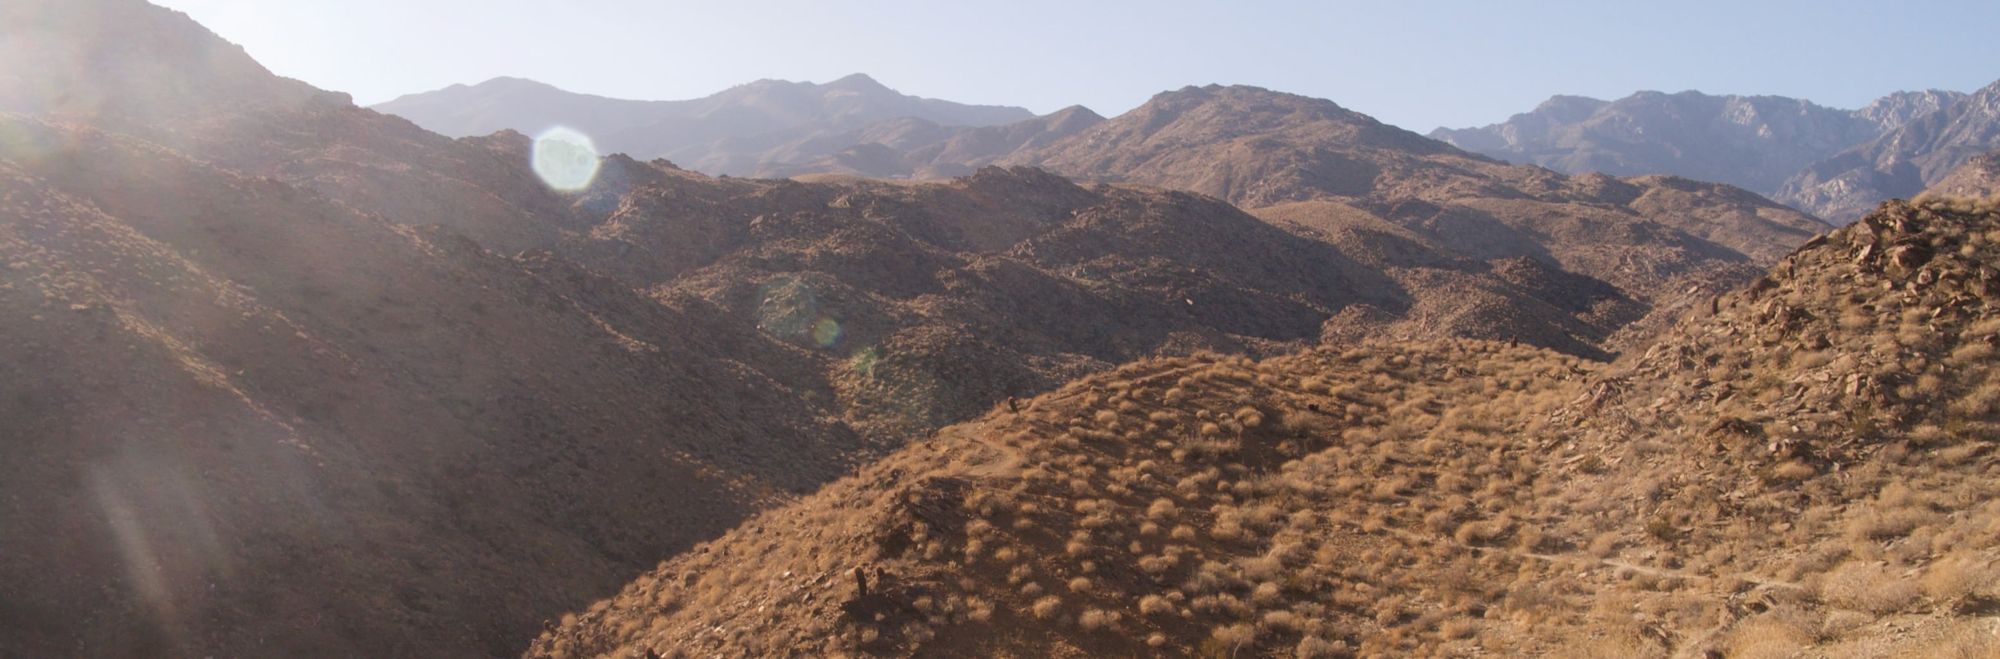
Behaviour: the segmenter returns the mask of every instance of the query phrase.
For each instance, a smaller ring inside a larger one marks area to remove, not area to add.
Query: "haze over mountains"
[[[1937,90],[1892,93],[1854,111],[1831,109],[1804,100],[1770,96],[1713,96],[1691,91],[1672,94],[1641,92],[1616,101],[1560,96],[1503,123],[1479,128],[1437,129],[1431,136],[1469,150],[1515,162],[1530,163],[1572,173],[1596,171],[1619,175],[1665,173],[1738,185],[1840,224],[1854,220],[1884,199],[1914,196],[1971,156],[2000,148],[2000,124],[1993,109],[2000,82],[1971,94]]]
[[[861,73],[823,84],[760,79],[701,99],[681,101],[631,101],[567,92],[548,85],[517,78],[498,78],[471,86],[459,85],[429,93],[409,95],[374,106],[376,110],[409,118],[429,130],[452,137],[479,136],[510,129],[534,135],[558,124],[590,134],[604,153],[627,153],[643,159],[662,157],[711,174],[751,175],[768,161],[822,155],[859,142],[848,142],[825,152],[812,150],[815,145],[844,137],[887,120],[913,120],[932,128],[993,126],[1030,120],[1034,115],[1022,108],[967,105],[899,94]]]
[[[1093,126],[1103,118],[1078,106],[1033,119],[1018,108],[967,106],[901,95],[860,74],[822,85],[762,80],[694,101],[628,101],[569,93],[540,83],[508,78],[411,95],[374,107],[446,135],[461,136],[511,129],[532,134],[554,124],[572,125],[598,137],[609,150],[666,159],[700,171],[740,176],[791,176],[821,173],[923,179],[959,176],[993,163],[1035,165],[1073,176],[1089,176],[1091,169],[1063,160],[1054,144]],[[1849,222],[1883,199],[1915,195],[1970,156],[1998,148],[1990,87],[1971,94],[1938,90],[1897,92],[1850,112],[1786,97],[1643,92],[1614,101],[1560,95],[1501,124],[1477,128],[1434,130],[1429,136],[1475,153],[1573,174],[1598,172],[1616,176],[1671,175],[1739,186],[1836,222]]]
[[[1668,176],[1567,175],[1468,153],[1321,100],[1244,86],[1183,87],[1109,120],[1078,107],[1046,116],[907,98],[858,76],[822,85],[757,82],[696,103],[617,104],[592,131],[658,141],[691,161],[608,155],[587,190],[558,193],[534,175],[531,138],[516,129],[452,137],[276,75],[185,16],[135,0],[26,0],[0,12],[0,327],[0,584],[0,656],[454,656],[708,646],[707,616],[757,616],[767,586],[733,584],[703,611],[650,609],[625,596],[576,621],[565,618],[648,571],[636,593],[710,584],[748,555],[782,581],[798,557],[847,562],[873,527],[754,524],[844,505],[871,512],[962,493],[932,476],[1011,479],[1012,458],[933,473],[934,463],[1018,433],[1033,461],[1059,463],[1071,495],[1093,491],[1114,468],[1191,481],[1188,509],[1271,494],[1255,475],[1336,441],[1358,423],[1446,428],[1421,448],[1404,426],[1350,478],[1408,477],[1377,499],[1395,520],[1464,501],[1413,495],[1454,468],[1508,488],[1534,477],[1473,471],[1484,456],[1527,460],[1533,416],[1487,421],[1445,412],[1464,399],[1517,413],[1559,410],[1529,393],[1572,396],[1616,355],[1641,355],[1684,394],[1724,358],[1743,343],[1690,339],[1691,314],[1714,313],[1820,350],[1872,396],[1935,374],[1937,359],[1986,339],[1990,210],[1925,205],[1843,233],[1835,256],[1786,256],[1831,226],[1740,188]],[[1040,616],[1006,575],[971,575],[1013,633],[924,647],[904,605],[978,608],[966,599],[860,600],[856,621],[892,613],[870,642],[861,627],[785,616],[766,620],[832,651],[1135,649],[1147,636],[1078,641],[1128,604],[1104,590],[1090,607]],[[515,80],[429,106],[467,124],[601,105]],[[1300,622],[1239,615],[1274,601],[1230,582],[1199,620],[1252,627],[1259,651],[1291,651]],[[1991,426],[1983,369],[1958,369],[1943,383],[1960,417],[1922,417],[1961,436]],[[1889,324],[1930,327],[1909,345],[1930,361],[1890,366],[1854,345]],[[1782,294],[1850,299],[1868,323],[1773,311]],[[1804,357],[1767,379],[1729,374],[1760,405],[1817,373]],[[1934,393],[1913,389],[1848,420],[1902,428]],[[1832,422],[1824,396],[1808,412],[1716,408],[1771,428]],[[1411,590],[1377,625],[1472,612]],[[1076,393],[1126,377],[1187,383],[1109,398]],[[1035,423],[1036,409],[1115,423],[1066,435]],[[1968,478],[1991,465],[1990,454],[1933,438]],[[1148,452],[1153,468],[1088,456],[1123,441]],[[788,180],[712,176],[693,164],[785,170]],[[1089,568],[1121,579],[1147,570],[1097,553]],[[1195,646],[1210,632],[1188,626],[1159,632]],[[1189,405],[1158,419],[1143,414],[1167,396]],[[1293,408],[1308,398],[1333,416],[1323,425]],[[1340,641],[1359,647],[1371,631],[1340,626]],[[1342,397],[1324,382],[1376,379]],[[1637,392],[1615,410],[1657,413]],[[1780,261],[1805,270],[1775,281],[1766,269]],[[1610,456],[1614,427],[1588,445]],[[1637,457],[1603,473],[1636,477]],[[1019,482],[1040,493],[1053,469]],[[1813,442],[1848,439],[1814,424]],[[1364,351],[1325,372],[1329,354]],[[1401,388],[1442,378],[1458,389]]]

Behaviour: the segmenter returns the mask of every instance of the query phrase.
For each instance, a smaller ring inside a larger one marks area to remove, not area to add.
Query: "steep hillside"
[[[1572,174],[1598,172],[1619,176],[1666,174],[1733,185],[1767,195],[1774,194],[1786,179],[1813,163],[1872,138],[1884,130],[1884,123],[1904,121],[1919,103],[1917,98],[1885,99],[1863,111],[1851,112],[1824,107],[1803,100],[1772,96],[1716,96],[1689,91],[1672,94],[1644,91],[1610,102],[1558,96],[1532,111],[1514,116],[1502,124],[1456,130],[1437,129],[1430,136],[1468,150],[1512,162],[1537,165]]]
[[[0,112],[39,114],[120,127],[160,121],[184,119],[223,109],[291,107],[314,102],[345,102],[344,95],[322,92],[297,81],[275,77],[240,49],[176,12],[165,11],[142,2],[60,2],[53,0],[18,0],[0,8],[0,22],[6,38],[0,41],[0,57],[6,75],[0,78]]]
[[[2000,147],[2000,81],[1936,111],[1913,118],[1876,138],[1814,164],[1785,182],[1775,198],[1840,224],[1856,219],[1884,199],[1912,197],[1938,181],[1967,160]]]
[[[731,526],[747,511],[834,476],[867,445],[833,413],[779,384],[792,351],[697,304],[662,305],[558,263],[498,256],[447,230],[410,230],[284,183],[235,175],[131,138],[7,117],[0,237],[6,264],[6,372],[40,374],[5,381],[4,522],[0,566],[11,592],[0,655],[405,654],[443,646],[497,653],[563,604],[597,592],[648,560]],[[635,517],[672,520],[649,530],[623,525]]]
[[[854,131],[888,120],[912,119],[941,126],[968,127],[1005,125],[1033,118],[1027,110],[1011,107],[967,105],[900,94],[861,73],[822,84],[769,80],[748,83],[703,98],[678,101],[636,101],[573,93],[527,79],[501,78],[470,86],[462,85],[406,96],[374,106],[375,110],[404,117],[429,130],[453,137],[481,136],[505,130],[535,134],[559,124],[590,134],[601,149],[647,158],[663,157],[715,174],[745,175],[755,172],[761,163],[784,155],[783,146],[803,141],[843,140]],[[849,141],[834,150],[862,142]]]
[[[1767,276],[1682,322],[1647,354],[1599,369],[1541,350],[1466,340],[1325,348],[1259,362],[1208,355],[1134,363],[950,429],[661,566],[535,641],[530,656],[768,654],[772,653],[993,656],[1470,654],[1601,656],[1989,656],[2000,649],[1991,632],[2000,583],[2000,507],[1993,503],[2000,464],[1989,443],[2000,421],[2000,378],[1991,355],[2000,331],[1991,301],[2000,295],[2000,209],[1961,202],[1892,205],[1787,257]]]

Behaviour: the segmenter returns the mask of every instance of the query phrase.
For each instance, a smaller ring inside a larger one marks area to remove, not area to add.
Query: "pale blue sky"
[[[1558,2],[1554,1],[1252,2],[997,0],[992,1],[640,0],[154,0],[187,12],[276,71],[374,104],[407,93],[508,75],[536,79],[570,90],[625,98],[676,99],[700,96],[758,78],[825,81],[859,71],[907,93],[966,102],[1014,104],[1042,113],[1076,103],[1113,116],[1164,90],[1191,84],[1242,83],[1322,97],[1418,132],[1500,121],[1557,93],[1613,98],[1641,89],[1789,95],[1850,109],[1893,90],[1930,88],[1970,91],[2000,78],[2000,0],[1853,2],[1847,1]]]

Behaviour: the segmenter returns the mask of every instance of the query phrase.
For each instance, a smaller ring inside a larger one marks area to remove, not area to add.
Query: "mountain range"
[[[1884,199],[1913,196],[1973,155],[2000,148],[2000,125],[1992,108],[2000,91],[2000,82],[1970,94],[1936,90],[1894,93],[1853,111],[1831,109],[1802,100],[1775,96],[1714,96],[1691,91],[1678,93],[1642,92],[1614,101],[1560,95],[1503,123],[1477,128],[1434,130],[1430,136],[1480,154],[1572,173],[1601,172],[1617,175],[1668,174],[1738,185],[1839,224],[1854,220]]]
[[[272,73],[186,16],[136,0],[28,0],[0,7],[0,63],[30,61],[0,80],[0,329],[0,529],[0,656],[430,656],[660,651],[1005,654],[1140,652],[1154,638],[1192,649],[1427,648],[1480,636],[1440,622],[1517,611],[1573,614],[1579,591],[1632,580],[1612,560],[1660,586],[1768,571],[1778,554],[1749,551],[1706,572],[1667,563],[1720,533],[1744,543],[1794,502],[1832,507],[1830,492],[1882,502],[1793,534],[1804,547],[1850,518],[1972,506],[1991,459],[1971,441],[1991,425],[1984,361],[1989,208],[1939,200],[1895,207],[1844,232],[1744,189],[1669,176],[1568,175],[1473,154],[1315,98],[1240,86],[1183,87],[1108,120],[1078,107],[1046,116],[901,97],[862,77],[822,85],[756,82],[699,103],[619,105],[581,128],[668,148],[605,156],[587,189],[558,192],[533,173],[531,127],[449,137]],[[1474,574],[1472,548],[1405,566],[1392,555],[1478,521],[1462,544],[1520,543],[1531,519],[1554,530],[1499,560],[1564,562],[1610,533],[1596,569],[1572,585],[1514,599],[1432,580]],[[1746,490],[1758,517],[1721,519],[1700,498],[1740,474],[1694,458],[1639,470],[1718,422],[1745,471],[1793,473]],[[1860,545],[1854,557],[1919,571],[1979,558],[1982,517],[1920,518],[1904,530],[1864,540],[1961,548],[1971,559]],[[1371,537],[1352,545],[1266,544],[1313,497],[1335,497]],[[569,112],[525,101],[547,88],[508,81],[452,102],[403,98],[470,123],[503,111]],[[991,517],[1037,567],[940,576],[1003,548],[968,549],[969,509]],[[1392,581],[1345,575],[1347,603],[1307,601],[1334,571],[1287,573],[1324,548],[1330,565],[1378,566]],[[1691,597],[1699,621],[1721,620],[1711,593],[1661,586],[1629,599],[1664,613]],[[1911,466],[1939,461],[1935,499],[1875,493]],[[877,564],[875,598],[831,594],[858,559]],[[1983,611],[1983,590],[1885,612]],[[1207,583],[1179,599],[1144,603],[1140,580]],[[979,614],[1013,632],[953,637],[945,624]],[[1171,524],[1156,499],[1204,524],[1232,519],[1236,535]],[[793,167],[787,178],[742,178],[693,166]],[[1538,648],[1562,639],[1518,630],[1492,647]],[[1579,616],[1554,629],[1582,635],[1604,620]],[[1676,414],[1639,432],[1617,420]],[[1705,478],[1640,487],[1659,472]],[[1873,339],[1902,342],[1894,355],[1860,348]]]
[[[997,126],[1032,120],[1032,112],[1016,107],[967,105],[900,94],[861,73],[823,84],[760,79],[704,98],[681,101],[634,101],[568,92],[545,84],[518,78],[498,78],[471,86],[457,85],[432,92],[408,95],[374,106],[376,110],[408,118],[429,130],[451,137],[479,136],[509,129],[533,135],[560,124],[590,135],[604,152],[628,153],[645,159],[661,157],[713,174],[749,175],[771,159],[827,155],[824,142],[851,140],[853,134],[886,121],[915,122],[928,128]]]
[[[479,135],[503,129],[533,133],[563,123],[597,136],[612,151],[664,158],[710,174],[771,177],[830,174],[883,178],[931,179],[965,175],[986,164],[1030,165],[1081,178],[1114,173],[1062,154],[1060,143],[1078,144],[1077,153],[1096,154],[1087,137],[1075,137],[1105,119],[1080,105],[1036,118],[1021,109],[963,105],[903,95],[859,74],[822,85],[764,80],[691,101],[631,101],[576,94],[538,83],[506,78],[407,96],[374,107],[449,136]],[[1667,175],[1736,185],[1837,223],[1851,221],[1883,199],[1915,195],[1971,156],[2000,148],[2000,124],[1992,109],[2000,89],[1990,86],[1972,93],[1933,90],[1891,93],[1857,110],[1838,110],[1791,97],[1642,92],[1614,101],[1559,95],[1500,124],[1477,128],[1435,130],[1428,136],[1474,153],[1572,174],[1603,173],[1615,176]]]

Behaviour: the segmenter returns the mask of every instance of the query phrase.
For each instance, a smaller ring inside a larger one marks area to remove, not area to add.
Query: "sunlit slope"
[[[1212,356],[1137,362],[953,428],[663,565],[534,642],[530,656],[589,656],[601,653],[1093,656],[1132,654],[1305,656],[1498,654],[1540,656],[1989,656],[1997,649],[1990,628],[2000,585],[2000,508],[1992,504],[2000,461],[1991,450],[2000,400],[1992,353],[2000,328],[1990,301],[2000,294],[2000,214],[1989,204],[1892,205],[1787,257],[1765,278],[1689,315],[1647,354],[1599,367],[1533,348],[1477,341],[1365,344],[1258,361]]]

